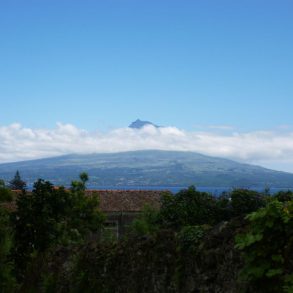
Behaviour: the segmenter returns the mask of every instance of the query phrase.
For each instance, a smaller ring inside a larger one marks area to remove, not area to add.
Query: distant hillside
[[[293,187],[293,174],[266,169],[262,167],[239,163],[230,160],[206,156],[197,153],[189,152],[148,150],[150,151],[137,151],[117,153],[101,154],[71,155],[28,161],[13,163],[0,164],[0,178],[10,180],[18,169],[23,179],[29,183],[33,182],[38,178],[43,178],[51,181],[55,184],[69,185],[71,181],[77,177],[79,173],[85,171],[89,173],[91,186],[186,186],[191,185],[213,187],[263,187],[267,186],[278,187]]]

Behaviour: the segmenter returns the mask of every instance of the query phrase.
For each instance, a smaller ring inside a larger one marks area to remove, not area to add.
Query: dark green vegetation
[[[49,182],[40,179],[36,182],[32,193],[28,193],[24,190],[16,197],[17,210],[7,208],[15,195],[1,183],[0,190],[0,292],[89,292],[114,293],[215,292],[252,292],[293,292],[293,195],[291,191],[278,193],[272,196],[243,189],[235,189],[229,194],[216,198],[207,193],[197,191],[193,186],[174,195],[166,194],[162,196],[160,211],[147,206],[129,228],[128,233],[120,240],[104,240],[100,234],[104,217],[98,208],[98,199],[94,196],[84,196],[88,177],[86,173],[81,173],[80,179],[72,182],[71,190],[56,188]]]
[[[10,212],[9,204],[13,199],[14,193],[10,192],[4,185],[0,191],[0,197],[2,203],[0,207],[0,226],[1,230],[0,247],[0,292],[38,292],[42,287],[38,288],[39,282],[45,282],[46,277],[38,273],[49,260],[49,255],[59,247],[68,247],[82,244],[92,235],[96,235],[100,228],[104,218],[98,209],[98,198],[94,195],[88,197],[84,195],[85,185],[87,178],[87,174],[82,173],[79,181],[72,182],[72,187],[70,191],[66,191],[63,187],[55,188],[50,182],[40,179],[34,184],[34,188],[32,192],[28,193],[24,190],[15,198],[16,204],[16,209],[12,208]],[[7,194],[12,195],[7,198]]]
[[[5,164],[0,164],[0,178],[8,180],[13,177],[15,170],[19,170],[27,183],[32,184],[37,177],[46,178],[55,184],[69,186],[72,179],[76,176],[77,172],[81,172],[86,171],[90,176],[89,185],[94,186],[188,186],[194,184],[198,186],[227,187],[259,187],[263,188],[266,186],[287,188],[292,186],[293,182],[293,174],[275,171],[252,165],[242,164],[229,160],[204,156],[196,153],[188,152],[156,151],[137,151],[131,152],[104,154],[76,155],[70,155],[52,158]]]
[[[26,187],[26,182],[21,179],[19,171],[17,170],[14,177],[9,183],[9,187],[13,190],[24,190]]]

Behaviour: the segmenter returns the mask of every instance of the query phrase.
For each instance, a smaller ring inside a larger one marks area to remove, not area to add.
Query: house
[[[143,210],[143,208],[147,205],[155,209],[159,209],[161,204],[161,198],[163,194],[170,193],[169,191],[145,190],[86,190],[85,194],[89,196],[93,194],[98,195],[100,201],[99,208],[106,216],[103,232],[104,235],[108,234],[109,238],[119,238],[125,234],[129,226],[133,221],[133,220],[139,216]],[[7,203],[3,203],[0,205],[12,211],[16,210],[16,201]],[[20,195],[21,191],[13,191],[16,195]]]
[[[158,209],[160,208],[161,196],[168,191],[140,190],[88,190],[85,192],[89,195],[93,193],[97,194],[100,200],[100,209],[106,216],[106,220],[104,224],[104,235],[107,234],[111,237],[119,238],[125,234],[129,226],[132,222],[142,211],[145,205],[147,205],[153,208]]]

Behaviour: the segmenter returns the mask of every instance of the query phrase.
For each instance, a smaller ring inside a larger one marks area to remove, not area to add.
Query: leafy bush
[[[242,251],[244,256],[245,264],[241,274],[242,278],[250,283],[251,292],[280,292],[282,286],[286,292],[293,292],[292,258],[293,246],[293,201],[284,203],[274,200],[269,203],[266,207],[250,214],[246,217],[249,221],[249,225],[246,233],[236,236],[236,247]]]
[[[186,250],[193,250],[197,248],[197,247],[209,228],[209,226],[205,225],[201,225],[203,226],[186,226],[182,228],[178,234],[178,238],[181,249]]]

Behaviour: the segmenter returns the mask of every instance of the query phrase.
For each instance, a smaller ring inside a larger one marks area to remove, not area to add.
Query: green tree
[[[103,220],[103,216],[98,209],[99,202],[97,196],[86,196],[83,190],[66,190],[62,187],[56,189],[50,182],[39,179],[35,184],[32,192],[24,192],[17,200],[17,209],[14,215],[15,242],[14,255],[19,280],[25,279],[27,264],[31,263],[38,255],[44,253],[50,248],[58,244],[66,245],[72,243],[79,243],[85,239],[88,234],[97,232],[100,227]]]
[[[79,181],[77,180],[71,182],[71,189],[74,193],[75,192],[85,191],[86,187],[86,183],[89,179],[88,174],[85,172],[81,172],[79,176],[80,180]]]
[[[205,192],[201,192],[197,191],[195,187],[192,186],[187,189],[180,190],[176,195],[167,194],[162,197],[162,203],[159,217],[162,225],[166,227],[172,228],[179,229],[184,226],[190,226],[208,224],[212,224],[216,223],[219,219],[219,207],[215,198],[209,194]]]
[[[235,189],[232,191],[231,198],[231,203],[233,210],[233,212],[235,216],[244,215],[255,211],[265,206],[266,204],[266,197],[260,193],[256,191],[245,189]]]
[[[13,179],[9,182],[10,184],[10,188],[13,190],[24,190],[26,187],[26,183],[21,179],[19,171],[17,170]]]
[[[290,190],[286,190],[288,191],[280,191],[275,194],[274,193],[274,198],[278,199],[277,200],[282,202],[291,201],[293,200],[293,192]]]

